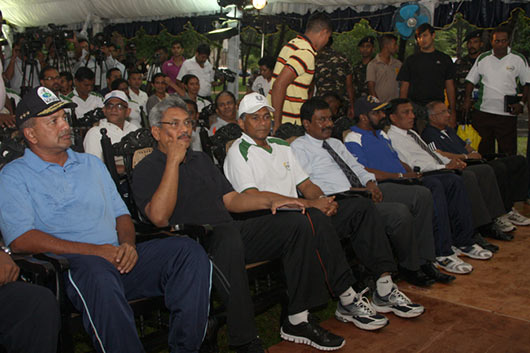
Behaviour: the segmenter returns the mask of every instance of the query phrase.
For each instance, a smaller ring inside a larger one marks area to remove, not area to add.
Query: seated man
[[[73,102],[77,105],[74,111],[77,118],[81,118],[88,112],[103,106],[103,97],[97,92],[93,91],[94,87],[95,75],[93,71],[86,67],[81,67],[76,71],[74,79],[75,89],[63,99]]]
[[[126,120],[131,111],[128,107],[128,98],[124,92],[119,90],[115,90],[108,93],[104,99],[104,103],[103,112],[106,118],[99,121],[99,125],[95,126],[88,130],[83,143],[85,153],[91,153],[103,161],[103,153],[101,143],[101,129],[104,128],[107,130],[107,135],[110,139],[112,144],[120,142],[123,137],[129,133],[139,128],[135,123],[131,123]],[[117,161],[117,165],[121,170],[123,166],[122,157]]]
[[[127,209],[102,161],[89,154],[77,153],[70,149],[71,133],[63,108],[76,105],[60,101],[51,91],[43,87],[37,87],[26,94],[17,108],[16,122],[28,145],[23,156],[6,165],[0,173],[0,228],[6,242],[14,252],[34,253],[47,252],[61,254],[68,259],[70,268],[65,275],[66,292],[74,307],[82,314],[84,326],[98,352],[144,352],[128,300],[164,295],[166,305],[170,312],[169,347],[170,352],[197,352],[205,335],[209,306],[210,280],[211,265],[205,252],[198,243],[186,237],[171,237],[135,244],[135,230]]]
[[[230,123],[236,123],[236,100],[234,96],[231,92],[227,91],[223,91],[216,96],[215,101],[215,105],[217,116],[216,120],[211,125],[209,131],[210,135],[214,135],[218,129]]]
[[[461,178],[452,174],[423,176],[422,184],[431,190],[434,202],[433,229],[437,266],[449,272],[460,274],[469,273],[472,269],[471,265],[460,260],[454,253],[451,245],[461,243],[473,235],[473,230],[470,206]],[[358,122],[345,137],[345,145],[348,150],[365,168],[376,176],[377,180],[413,178],[419,178],[421,174],[413,171],[405,164],[400,161],[396,153],[392,148],[389,140],[382,129],[386,123],[385,114],[383,110],[386,106],[381,104],[370,97],[364,97],[357,100],[355,104]]]
[[[58,334],[60,326],[60,315],[57,300],[49,289],[17,280],[19,276],[19,268],[5,251],[3,245],[0,249],[0,352],[3,348],[10,352],[39,353],[56,353]]]
[[[322,234],[316,233],[317,240],[328,238],[337,233],[342,237],[349,236],[356,254],[360,260],[377,278],[373,304],[375,310],[386,313],[391,312],[399,316],[409,318],[416,317],[422,314],[424,309],[421,305],[412,303],[397,287],[393,282],[390,273],[395,271],[396,267],[387,237],[370,200],[362,198],[351,198],[335,202],[333,197],[326,197],[320,188],[311,182],[297,161],[287,142],[278,138],[268,137],[270,129],[273,109],[267,102],[266,98],[256,93],[250,93],[244,97],[240,103],[238,114],[243,135],[233,143],[227,154],[224,164],[224,172],[234,188],[246,195],[272,196],[276,198],[280,195],[297,197],[297,190],[303,194],[306,199],[300,199],[304,204],[315,228],[325,230]],[[345,257],[344,252],[339,245],[332,253],[321,244],[317,244],[318,249],[325,263],[327,257]],[[342,304],[339,302],[336,313],[338,319],[344,321]],[[370,176],[365,174],[365,183],[370,180]]]
[[[341,141],[330,137],[333,127],[331,110],[324,100],[317,98],[311,98],[302,105],[300,114],[306,134],[292,142],[292,149],[302,168],[308,173],[311,180],[327,195],[343,192],[351,189],[365,187],[372,192],[372,198],[384,222],[400,266],[400,273],[403,278],[413,284],[420,285],[426,285],[425,280],[416,274],[425,272],[429,278],[446,283],[455,277],[442,274],[432,266],[435,257],[432,218],[433,210],[433,203],[431,193],[427,188],[417,185],[402,185],[394,183],[386,183],[378,185],[374,182],[368,182],[364,185],[359,181],[371,178],[375,180],[377,176],[366,171],[348,151]],[[357,115],[363,111],[363,104],[355,104]],[[357,180],[352,183],[348,176],[354,173]],[[375,197],[382,194],[382,200]],[[396,228],[396,224],[405,226]],[[399,231],[406,233],[400,236]]]
[[[504,227],[503,231],[508,231],[516,229],[514,225],[526,226],[530,225],[530,219],[526,218],[516,211],[513,207],[515,201],[522,201],[526,199],[528,188],[528,167],[526,159],[522,156],[514,155],[489,161],[487,164],[493,168],[501,194],[507,214],[496,219],[496,223]],[[430,103],[426,106],[429,118],[429,123],[422,133],[422,138],[428,143],[434,143],[439,153],[448,158],[465,160],[470,159],[482,159],[481,154],[476,151],[456,134],[455,130],[448,126],[450,115],[447,108],[443,102],[435,101]],[[476,179],[481,179],[478,175]]]
[[[320,261],[315,245],[315,238],[311,221],[308,216],[299,212],[276,212],[277,208],[286,205],[293,207],[302,206],[298,200],[277,195],[252,195],[235,192],[228,181],[205,153],[189,149],[193,123],[184,101],[176,96],[170,96],[155,106],[150,115],[151,130],[158,143],[158,148],[142,160],[135,169],[133,176],[133,194],[139,209],[158,227],[180,223],[213,224],[213,232],[208,240],[207,248],[215,264],[225,276],[229,286],[224,285],[219,276],[213,276],[214,285],[227,309],[227,326],[230,345],[235,346],[237,352],[264,352],[257,335],[245,264],[281,258],[289,295],[288,318],[282,323],[281,337],[288,340],[311,345],[320,350],[333,350],[344,346],[344,339],[321,328],[316,321],[308,318],[308,309],[326,303],[326,284],[350,310],[344,310],[344,317],[375,330],[387,324],[386,319],[365,309],[365,298],[360,294],[356,294],[351,287],[353,276],[349,267],[343,258],[333,258]],[[273,214],[250,218],[243,221],[234,221],[229,212],[241,212],[271,209]],[[328,233],[327,246],[333,250],[341,246],[337,239]]]
[[[412,128],[415,118],[411,102],[407,99],[395,99],[390,102],[390,118],[392,125],[388,132],[393,147],[397,152],[401,161],[413,168],[418,168],[423,172],[434,171],[444,169],[462,170],[462,178],[471,202],[474,228],[478,230],[482,235],[504,240],[510,240],[514,237],[501,231],[493,221],[504,213],[503,205],[493,171],[488,166],[471,166],[467,168],[467,164],[459,159],[449,159],[432,150],[428,146]]]
[[[124,92],[128,98],[128,108],[131,110],[128,116],[128,120],[133,123],[137,126],[142,126],[143,124],[142,109],[138,102],[132,100],[129,94],[130,90],[129,89],[129,84],[127,80],[121,78],[114,80],[111,86],[111,91],[119,90]]]

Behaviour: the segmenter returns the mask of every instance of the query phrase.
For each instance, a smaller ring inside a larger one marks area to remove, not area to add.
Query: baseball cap
[[[382,109],[388,105],[388,103],[381,103],[376,97],[368,95],[369,96],[364,96],[356,100],[354,106],[355,116],[358,117],[362,114],[367,115],[371,111],[377,111]]]
[[[465,42],[466,42],[473,38],[481,38],[482,36],[482,30],[477,30],[470,32],[466,34],[464,41]]]
[[[118,90],[113,90],[105,95],[104,100],[104,104],[106,104],[109,99],[115,98],[119,99],[128,104],[129,100],[127,96],[124,91]]]
[[[373,46],[375,42],[375,38],[372,36],[365,36],[359,41],[358,46],[359,48],[362,44],[367,43],[371,43]]]
[[[52,91],[45,87],[39,86],[28,91],[23,97],[16,109],[16,125],[19,127],[30,118],[48,116],[64,108],[73,108],[77,107],[77,104],[67,101],[61,101]]]
[[[266,97],[258,93],[254,92],[244,96],[239,105],[238,114],[238,118],[240,118],[242,114],[251,114],[256,112],[265,106],[270,112],[274,112],[276,110],[268,104]]]

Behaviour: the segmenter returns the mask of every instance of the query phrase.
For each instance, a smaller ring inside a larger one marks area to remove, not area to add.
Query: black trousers
[[[461,177],[454,174],[440,174],[423,177],[423,185],[430,189],[434,200],[434,207],[433,228],[435,243],[436,256],[450,256],[453,252],[450,245],[461,246],[467,246],[472,244],[473,227],[471,205],[468,195]]]
[[[47,288],[22,282],[11,282],[0,287],[0,346],[4,347],[9,353],[55,353],[57,348],[57,342],[60,323],[60,315],[57,300]]]
[[[254,314],[245,267],[245,264],[281,258],[285,275],[289,297],[288,314],[294,314],[326,303],[328,299],[326,284],[326,274],[338,272],[335,265],[324,266],[317,251],[317,237],[334,240],[337,235],[319,233],[320,228],[315,220],[321,211],[315,210],[307,210],[307,214],[296,212],[280,212],[275,215],[268,215],[252,218],[242,221],[236,221],[214,226],[213,233],[209,240],[207,247],[215,265],[221,270],[230,285],[229,292],[224,291],[218,276],[213,276],[214,285],[227,309],[227,326],[230,345],[243,345],[257,336],[257,331],[254,321]],[[340,254],[334,254],[335,257],[327,258],[327,261],[335,263]],[[351,272],[348,267],[342,271],[350,272],[349,285],[353,283]],[[320,243],[326,250],[328,242],[321,239]],[[329,249],[336,249],[336,245],[331,245]]]
[[[493,168],[497,181],[498,186],[503,200],[505,212],[509,212],[512,208],[515,202],[526,200],[528,190],[529,172],[527,162],[525,158],[518,155],[495,159],[486,163]]]
[[[497,141],[499,152],[508,154],[509,155],[517,155],[517,117],[500,115],[479,111],[474,111],[472,117],[472,124],[473,126],[481,136],[481,141],[478,150],[480,154],[485,155],[495,153],[495,141]]]

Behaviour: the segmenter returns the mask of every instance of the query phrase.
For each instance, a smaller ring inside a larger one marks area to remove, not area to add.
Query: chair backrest
[[[24,139],[16,132],[11,133],[5,133],[0,134],[0,169],[2,169],[4,165],[19,157],[23,156],[25,147],[26,147]]]
[[[133,171],[134,169],[139,162],[144,158],[153,152],[153,147],[146,147],[135,151],[132,158],[132,163],[131,167]]]

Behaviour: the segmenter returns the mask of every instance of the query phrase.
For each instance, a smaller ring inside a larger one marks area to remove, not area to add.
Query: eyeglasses
[[[164,122],[162,121],[158,123],[161,124],[168,125],[172,128],[175,128],[180,127],[182,121],[176,120],[173,121],[169,122]],[[196,124],[195,120],[191,119],[185,119],[182,123],[186,128],[190,127],[194,128]]]
[[[111,110],[115,108],[120,111],[122,111],[128,108],[128,106],[124,104],[120,103],[116,104],[108,103],[106,105],[105,103],[105,108],[109,110]]]
[[[45,77],[44,79],[45,81],[60,80],[60,76],[53,76],[55,77],[48,76],[50,77]]]

